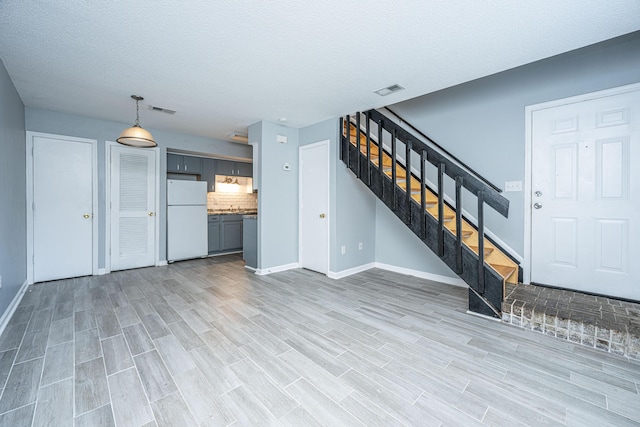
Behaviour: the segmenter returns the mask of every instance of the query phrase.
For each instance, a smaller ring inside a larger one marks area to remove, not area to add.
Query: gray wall
[[[330,140],[330,246],[330,272],[338,272],[373,262],[375,258],[375,196],[360,182],[353,175],[339,159],[339,120],[334,118],[300,129],[300,146],[326,140]],[[342,255],[340,250],[343,244],[346,248],[346,253]],[[363,242],[363,250],[358,249],[359,242]]]
[[[114,141],[123,129],[129,127],[132,123],[123,123],[103,120],[33,108],[26,108],[26,127],[28,131],[40,132],[93,139],[98,140],[98,172],[99,226],[99,257],[98,264],[100,268],[105,268],[105,232],[106,216],[105,173],[106,169],[105,152],[105,141]],[[160,229],[159,243],[160,251],[160,260],[166,260],[166,180],[162,178],[166,175],[166,155],[167,149],[177,149],[195,153],[212,154],[246,160],[252,160],[252,152],[250,146],[190,135],[175,133],[149,128],[158,144],[158,151],[160,158],[160,209],[159,213]],[[144,115],[141,120],[144,126]]]
[[[26,174],[25,121],[24,106],[2,62],[0,60],[0,276],[2,276],[2,287],[0,291],[0,316],[4,313],[26,279]]]
[[[519,180],[524,182],[525,150],[525,106],[634,83],[640,82],[640,31],[622,37],[457,86],[413,99],[391,106],[395,111],[502,189],[505,181]],[[519,254],[523,255],[524,223],[524,194],[520,192],[504,193],[510,201],[509,220],[490,212],[486,218],[486,226]],[[470,206],[469,211],[473,213],[475,209]]]
[[[264,270],[298,262],[298,156],[299,130],[282,125],[264,121],[250,126],[249,131],[250,142],[257,141],[259,146],[258,231],[259,235],[258,244],[258,268]],[[277,135],[285,135],[288,139],[286,145],[276,141]],[[286,162],[292,167],[288,172],[282,169]]]

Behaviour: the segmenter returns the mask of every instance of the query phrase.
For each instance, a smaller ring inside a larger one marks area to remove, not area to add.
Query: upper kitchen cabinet
[[[207,181],[207,191],[211,192],[215,191],[215,177],[216,171],[215,166],[216,160],[209,158],[202,158],[202,170],[201,179]]]
[[[216,160],[216,164],[215,166],[217,175],[241,176],[244,177],[252,177],[252,164],[250,163],[239,162],[224,160]]]
[[[180,154],[167,153],[167,173],[202,174],[202,159],[198,157],[179,155]]]

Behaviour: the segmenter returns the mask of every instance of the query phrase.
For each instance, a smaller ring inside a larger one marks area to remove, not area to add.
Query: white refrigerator
[[[174,180],[168,179],[167,187],[167,260],[172,261],[203,257],[208,255],[207,212],[207,181],[192,181]]]

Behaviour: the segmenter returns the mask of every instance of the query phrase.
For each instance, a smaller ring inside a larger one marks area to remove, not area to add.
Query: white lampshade
[[[154,141],[153,137],[150,132],[137,125],[131,127],[124,130],[120,135],[117,140],[118,143],[129,146],[145,148],[156,147],[157,143]]]
[[[131,98],[136,101],[136,120],[133,126],[124,130],[117,139],[116,141],[121,144],[134,147],[147,148],[156,147],[157,145],[150,132],[139,126],[139,101],[143,100],[143,97],[135,95],[131,95]]]

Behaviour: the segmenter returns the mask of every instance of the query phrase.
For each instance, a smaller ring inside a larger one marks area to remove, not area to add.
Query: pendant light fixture
[[[156,147],[157,145],[150,132],[142,128],[139,123],[139,101],[141,101],[145,98],[136,95],[132,95],[130,97],[136,101],[136,120],[133,126],[124,130],[120,135],[116,141],[121,144],[134,147],[149,148]]]

